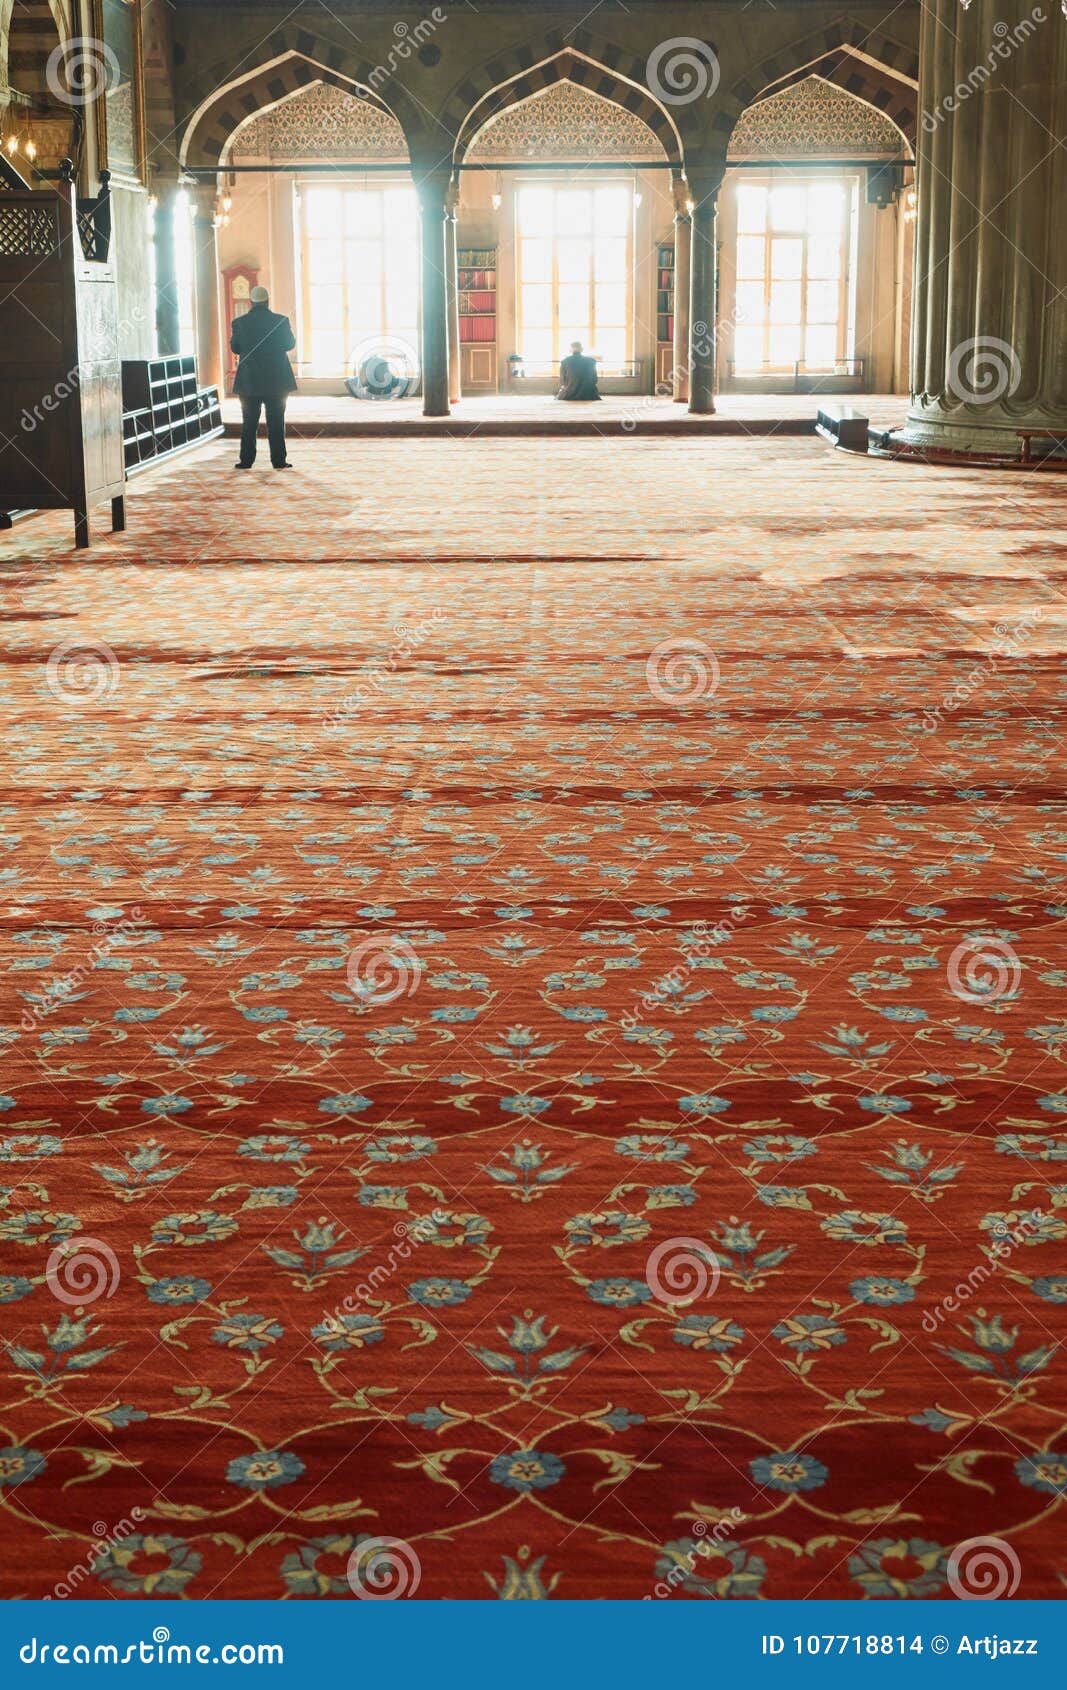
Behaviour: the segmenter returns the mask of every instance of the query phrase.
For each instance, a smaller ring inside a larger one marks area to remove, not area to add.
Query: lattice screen
[[[106,262],[109,254],[109,232],[98,226],[95,202],[86,209],[78,208],[78,227],[82,250],[85,258],[92,261]]]
[[[0,256],[42,257],[51,254],[58,245],[59,237],[58,224],[54,208],[0,200]]]

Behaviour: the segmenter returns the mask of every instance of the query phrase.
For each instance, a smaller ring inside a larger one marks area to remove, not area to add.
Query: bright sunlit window
[[[554,366],[576,339],[599,358],[602,373],[618,372],[631,358],[633,294],[633,187],[614,183],[574,187],[533,182],[519,187],[516,197],[519,348],[527,366]]]
[[[827,178],[782,182],[771,179],[741,181],[736,187],[737,245],[734,364],[738,374],[771,374],[791,370],[798,365],[811,372],[826,372],[851,355],[849,290],[857,189],[855,178]]]
[[[194,353],[196,349],[194,307],[194,241],[192,221],[192,209],[188,195],[184,191],[177,194],[172,210],[174,221],[174,260],[179,322],[179,351],[186,355]]]
[[[322,185],[302,183],[298,191],[297,223],[301,262],[301,361],[307,375],[333,377],[357,373],[361,362],[388,341],[410,349],[412,361],[417,364],[419,309],[419,250],[415,191],[409,186]]]

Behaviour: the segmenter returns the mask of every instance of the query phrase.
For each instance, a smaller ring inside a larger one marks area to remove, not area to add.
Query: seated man
[[[599,400],[596,359],[583,353],[582,342],[576,341],[571,344],[570,354],[561,361],[560,372],[561,384],[556,398],[562,400]]]

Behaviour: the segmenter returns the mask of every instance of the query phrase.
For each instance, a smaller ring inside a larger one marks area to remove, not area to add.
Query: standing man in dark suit
[[[240,454],[236,469],[251,469],[255,459],[258,426],[261,408],[265,406],[271,461],[275,469],[292,468],[286,457],[285,432],[285,408],[287,396],[298,387],[287,355],[296,345],[288,317],[270,310],[268,289],[258,285],[250,291],[251,306],[247,314],[232,321],[230,347],[239,357],[233,392],[241,401],[243,415]]]

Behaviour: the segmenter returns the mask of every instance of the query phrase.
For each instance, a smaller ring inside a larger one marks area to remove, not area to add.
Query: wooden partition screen
[[[63,161],[60,182],[46,189],[0,187],[0,526],[10,526],[11,512],[30,509],[72,509],[77,547],[89,545],[89,512],[94,505],[110,498],[113,530],[125,527],[121,373],[115,269],[110,250],[110,203],[105,172],[100,194],[91,200],[77,200],[69,161]]]

